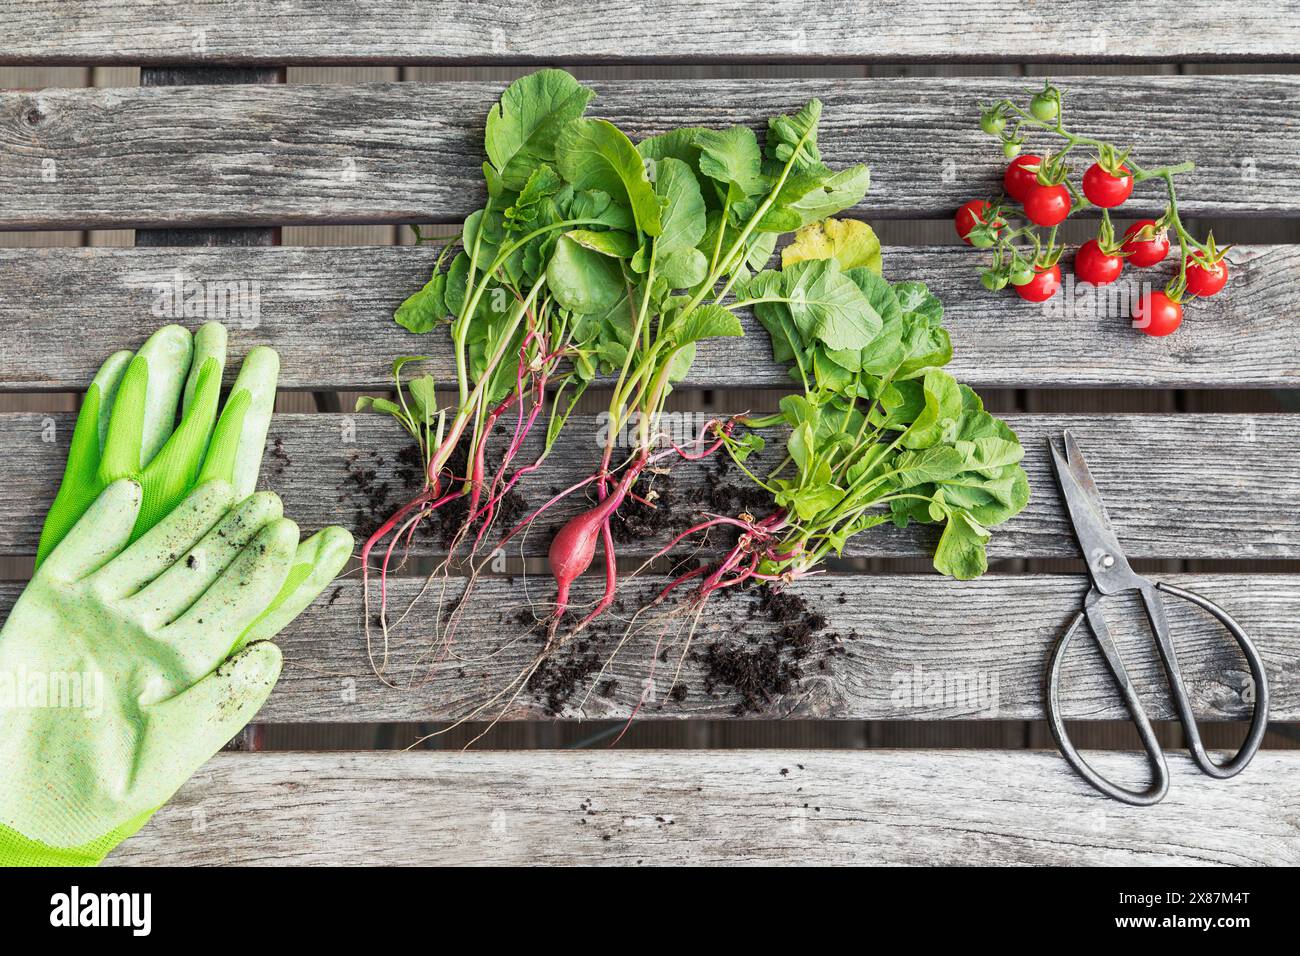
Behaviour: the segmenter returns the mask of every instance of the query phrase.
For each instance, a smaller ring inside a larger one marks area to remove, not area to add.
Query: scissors
[[[1112,530],[1099,493],[1076,441],[1068,431],[1063,433],[1065,452],[1063,456],[1052,438],[1048,439],[1055,471],[1074,530],[1087,564],[1092,583],[1082,606],[1053,650],[1048,675],[1047,714],[1050,728],[1060,750],[1073,769],[1102,794],[1136,806],[1154,805],[1164,798],[1168,788],[1168,772],[1165,757],[1105,620],[1103,606],[1108,595],[1139,591],[1162,660],[1174,706],[1184,730],[1192,758],[1203,773],[1222,780],[1238,774],[1254,757],[1266,732],[1269,691],[1262,660],[1246,633],[1223,608],[1202,596],[1164,582],[1155,582],[1133,571]],[[1219,765],[1212,761],[1203,746],[1177,660],[1164,605],[1164,593],[1191,602],[1218,619],[1235,640],[1246,658],[1254,684],[1255,700],[1249,731],[1242,747],[1231,759]],[[1084,760],[1068,737],[1061,710],[1060,683],[1062,666],[1069,644],[1086,620],[1120,689],[1140,737],[1152,772],[1152,781],[1146,790],[1131,790],[1105,779]]]

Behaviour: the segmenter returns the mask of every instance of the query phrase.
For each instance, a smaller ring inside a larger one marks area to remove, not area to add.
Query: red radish
[[[610,512],[608,505],[614,498],[609,498],[604,502],[570,519],[556,535],[551,544],[548,554],[548,564],[557,584],[556,605],[556,616],[562,615],[567,608],[572,582],[587,570],[594,559],[598,539],[603,524]]]

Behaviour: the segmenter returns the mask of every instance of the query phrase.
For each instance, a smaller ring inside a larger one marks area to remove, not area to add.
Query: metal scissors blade
[[[1054,439],[1048,438],[1053,464],[1076,536],[1095,586],[1104,594],[1139,586],[1141,582],[1133,572],[1111,527],[1102,499],[1081,451],[1072,434],[1067,429],[1063,434],[1065,454],[1061,454]]]

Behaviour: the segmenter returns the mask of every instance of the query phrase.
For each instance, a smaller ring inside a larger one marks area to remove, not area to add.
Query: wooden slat
[[[1078,558],[1077,546],[1057,494],[1045,441],[1068,427],[1085,449],[1120,538],[1132,558],[1300,558],[1300,510],[1283,503],[1300,501],[1300,415],[1008,415],[1024,446],[1032,499],[1026,510],[995,530],[990,557]],[[310,530],[337,522],[364,536],[419,490],[419,470],[397,460],[410,441],[391,418],[369,414],[276,415],[270,431],[261,482],[283,496],[286,512]],[[8,451],[0,462],[0,553],[34,554],[41,520],[59,483],[73,426],[70,414],[14,413],[0,416],[0,445]],[[600,417],[574,416],[542,469],[517,486],[532,509],[586,476],[598,465],[604,438]],[[684,530],[697,512],[736,506],[711,499],[710,478],[717,460],[676,465],[671,482],[654,485],[675,517],[662,535],[649,536],[622,549],[627,556],[650,554],[670,537],[670,529]],[[901,530],[887,524],[853,539],[846,555],[919,558],[930,554],[937,538],[934,527],[916,526]],[[584,495],[556,505],[524,541],[512,544],[512,552],[544,556],[553,527],[588,504]],[[767,471],[781,459],[779,433],[753,466]],[[416,553],[442,552],[437,536],[417,536]],[[708,417],[686,412],[682,442]],[[540,428],[518,458],[524,464],[540,451]],[[737,472],[726,483],[735,489],[746,488]]]
[[[420,247],[0,250],[0,390],[83,389],[104,357],[114,349],[134,348],[158,326],[178,318],[156,287],[194,280],[210,296],[219,283],[244,282],[246,316],[204,307],[202,317],[179,318],[193,327],[206,318],[224,318],[231,327],[233,355],[257,344],[269,344],[282,354],[282,388],[386,388],[393,356],[414,353],[435,355],[434,372],[444,382],[454,374],[445,334],[414,337],[391,322],[394,308],[427,279],[435,251]],[[989,293],[977,281],[984,254],[964,247],[888,247],[884,256],[890,278],[924,280],[945,303],[945,322],[955,342],[954,375],[976,387],[1294,387],[1300,384],[1300,319],[1290,293],[1300,282],[1300,246],[1237,247],[1228,254],[1233,281],[1224,294],[1188,305],[1186,322],[1177,334],[1160,340],[1135,334],[1124,312],[1077,292],[1045,309],[1019,301],[1012,292]],[[788,386],[786,371],[772,362],[768,335],[748,316],[746,338],[705,342],[689,375],[688,388]],[[1130,273],[1159,284],[1164,273]]]
[[[603,675],[599,670],[623,637],[633,614],[665,581],[653,575],[625,585],[607,621],[558,653],[551,667],[508,708],[505,697],[488,703],[533,661],[539,639],[524,635],[533,613],[545,614],[553,589],[546,576],[483,579],[465,608],[451,658],[439,658],[435,644],[441,581],[435,581],[415,616],[391,631],[386,686],[375,676],[367,655],[359,581],[339,580],[277,638],[287,660],[281,681],[258,717],[259,723],[347,723],[456,720],[487,703],[482,719],[531,720],[558,715],[568,719],[652,719],[806,718],[927,721],[1043,719],[1042,687],[1051,648],[1080,605],[1088,584],[1082,575],[989,575],[968,584],[928,575],[833,575],[806,579],[790,592],[806,600],[806,613],[826,618],[799,654],[781,643],[785,628],[805,621],[773,622],[753,592],[716,599],[699,621],[677,682],[681,690],[671,693],[690,624],[686,613],[641,615],[636,630]],[[1267,665],[1274,721],[1299,720],[1300,576],[1222,574],[1161,576],[1225,605],[1252,637]],[[1225,631],[1203,613],[1173,598],[1166,601],[1186,683],[1199,720],[1241,720],[1249,717],[1250,672]],[[1084,639],[1071,649],[1062,684],[1067,716],[1073,719],[1128,721],[1124,705],[1093,642]],[[1136,602],[1114,601],[1106,609],[1129,670],[1152,719],[1174,719],[1152,641]],[[746,655],[776,649],[780,658],[746,695],[727,670]],[[396,580],[390,591],[395,612],[406,608],[422,581]],[[591,603],[600,593],[599,581],[586,579],[575,588],[575,602]],[[0,584],[0,606],[6,611],[22,585]],[[450,582],[442,621],[460,596],[461,580]],[[372,647],[377,664],[383,660],[382,635],[375,629]],[[790,686],[777,685],[777,667]]]
[[[1172,754],[1170,796],[1158,806],[1136,810],[1094,794],[1054,753],[957,751],[756,751],[715,752],[224,754],[211,761],[137,834],[116,850],[107,862],[118,865],[347,864],[758,864],[1055,865],[1294,865],[1300,862],[1300,835],[1292,816],[1300,794],[1300,754],[1264,751],[1241,776],[1225,784],[1197,774],[1184,754]],[[1141,774],[1136,756],[1118,755],[1101,760],[1106,770]]]
[[[475,82],[323,86],[53,90],[0,94],[0,228],[148,227],[459,221],[482,201],[482,123],[502,85]],[[684,125],[763,124],[772,113],[794,111],[813,95],[825,100],[822,152],[832,166],[867,161],[873,168],[874,186],[856,212],[875,217],[947,216],[966,199],[995,191],[1006,160],[977,125],[976,103],[1024,93],[1023,79],[967,77],[853,80],[709,80],[599,83],[593,114],[613,120],[636,137]],[[1184,215],[1294,215],[1300,193],[1300,157],[1279,132],[1300,109],[1300,76],[1247,77],[1143,77],[1124,82],[1080,78],[1069,86],[1073,124],[1135,148],[1147,166],[1192,158],[1202,165],[1183,190]],[[1131,215],[1163,210],[1164,192],[1150,184],[1124,208]],[[41,174],[44,159],[58,164],[53,183]]]
[[[431,64],[626,63],[980,61],[1187,61],[1287,59],[1300,53],[1299,7],[1292,1],[1234,8],[1230,17],[1212,0],[1158,0],[1125,10],[1122,26],[1107,27],[1093,6],[1074,0],[1048,6],[1012,5],[1002,0],[897,0],[883,5],[862,1],[801,3],[798,17],[774,17],[771,5],[749,0],[704,6],[685,0],[630,7],[621,2],[499,3],[417,0],[309,0],[271,9],[255,0],[195,0],[186,4],[182,19],[168,0],[97,4],[71,18],[56,0],[8,0],[0,5],[0,64],[93,63]]]

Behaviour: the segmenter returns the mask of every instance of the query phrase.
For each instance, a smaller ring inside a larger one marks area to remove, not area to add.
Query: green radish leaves
[[[556,144],[557,165],[562,176],[577,190],[599,190],[630,207],[637,228],[646,235],[655,236],[661,232],[660,203],[641,156],[628,138],[608,121],[583,119],[569,122],[562,130]]]
[[[447,278],[446,274],[436,273],[421,290],[408,298],[399,306],[394,315],[395,322],[411,332],[420,334],[429,332],[441,321],[445,318],[448,312],[444,296]]]
[[[508,86],[499,103],[488,112],[485,133],[485,149],[505,188],[514,191],[522,190],[538,164],[554,162],[556,143],[561,131],[569,122],[582,116],[594,94],[564,70],[548,69],[524,77]]]
[[[723,197],[735,203],[764,192],[767,187],[767,181],[762,172],[762,157],[755,134],[748,127],[734,126],[722,131],[700,130],[694,139],[700,151],[698,166],[700,172],[724,187]]]
[[[617,261],[604,251],[598,251],[566,234],[559,238],[547,269],[546,278],[548,289],[563,309],[582,314],[594,314],[606,311],[623,296],[624,280]]]
[[[781,417],[790,430],[786,443],[787,463],[766,480],[777,507],[787,510],[792,522],[780,550],[798,554],[767,572],[806,571],[827,554],[838,554],[853,536],[889,520],[901,526],[916,522],[944,524],[933,560],[938,571],[964,580],[987,570],[985,551],[991,528],[1018,513],[1028,501],[1029,487],[1020,463],[1024,453],[1013,430],[985,410],[977,394],[941,369],[953,355],[940,301],[920,282],[890,283],[880,276],[880,243],[866,224],[831,220],[804,225],[783,254],[783,269],[755,274],[740,288],[771,337],[774,359],[789,365],[804,391],[781,400]],[[805,127],[788,117],[780,141],[787,144]]]
[[[744,335],[738,318],[730,311],[715,304],[708,304],[694,310],[685,316],[675,320],[669,325],[668,336],[674,346],[679,347],[707,338],[722,337],[739,337]]]

